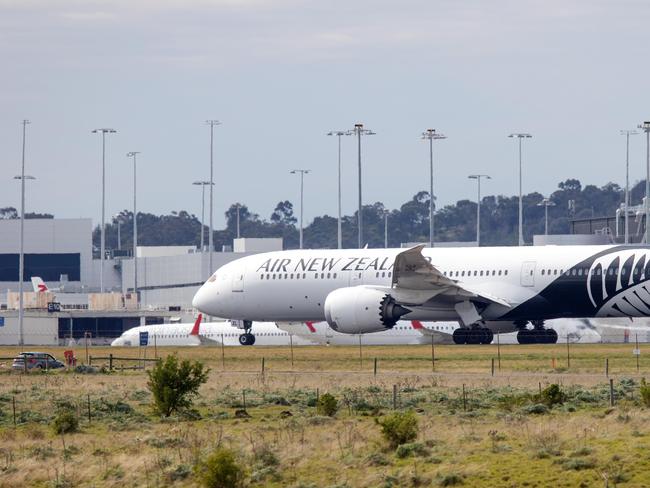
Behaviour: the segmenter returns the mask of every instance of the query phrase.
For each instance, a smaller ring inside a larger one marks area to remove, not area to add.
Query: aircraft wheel
[[[253,345],[255,341],[255,336],[249,333],[244,333],[239,336],[239,341],[242,346],[246,346]]]
[[[483,344],[491,344],[494,338],[494,335],[492,331],[488,328],[484,328],[482,329],[483,333],[483,340],[480,342]]]
[[[546,329],[546,343],[551,344],[556,344],[558,340],[558,336],[557,332],[553,329]]]
[[[467,344],[481,344],[483,341],[484,333],[483,335],[483,330],[479,328],[475,328],[470,330],[468,335],[467,338]]]
[[[452,335],[453,342],[456,344],[463,344],[467,343],[468,333],[468,329],[464,328],[459,328],[455,330],[454,331]]]
[[[517,340],[519,344],[528,344],[532,343],[531,338],[532,340],[531,333],[533,331],[529,331],[528,329],[522,329],[518,332],[517,336]]]

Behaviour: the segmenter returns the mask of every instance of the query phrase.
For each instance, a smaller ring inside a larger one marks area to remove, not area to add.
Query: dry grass
[[[232,446],[247,467],[249,486],[450,486],[457,482],[467,486],[605,486],[604,477],[610,478],[610,486],[641,486],[650,484],[650,458],[646,455],[650,442],[650,412],[639,405],[637,387],[621,381],[621,373],[636,377],[636,364],[629,345],[571,346],[572,366],[568,374],[551,370],[549,357],[561,358],[562,346],[501,346],[502,370],[493,378],[490,373],[490,359],[496,352],[496,347],[436,347],[436,374],[431,374],[430,347],[367,347],[360,366],[358,348],[295,347],[293,369],[288,348],[225,348],[226,368],[221,363],[221,348],[179,348],[179,356],[205,361],[213,370],[196,403],[202,420],[173,419],[162,421],[151,414],[145,374],[141,371],[115,372],[111,374],[40,373],[0,373],[0,486],[196,486],[191,470],[196,461],[218,445]],[[420,422],[417,455],[400,457],[382,440],[373,416],[392,410],[392,385],[398,385],[398,408],[415,408]],[[509,402],[509,395],[534,394],[542,384],[584,385],[571,404],[555,408],[547,415],[534,415]],[[71,402],[81,421],[81,432],[56,437],[48,426],[58,403]],[[317,391],[336,394],[342,407],[334,420],[319,418],[310,405]],[[616,408],[607,408],[603,358],[608,357],[618,385],[629,385],[620,391]],[[92,348],[92,355],[137,355],[137,349]],[[251,419],[234,419],[234,410],[242,406],[244,393]],[[265,465],[261,453],[273,451],[279,464]],[[461,383],[467,386],[467,410],[463,412]],[[12,356],[17,349],[2,348],[0,356]],[[373,358],[378,357],[379,375],[373,376]],[[12,404],[15,398],[18,423],[14,428]],[[87,403],[90,396],[92,421],[87,420]],[[265,375],[260,373],[262,356],[265,360]],[[57,357],[62,356],[61,348],[52,350]],[[642,355],[641,376],[646,364]],[[163,355],[173,351],[160,348]]]

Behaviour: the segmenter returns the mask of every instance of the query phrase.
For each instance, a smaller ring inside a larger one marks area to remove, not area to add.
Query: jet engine
[[[351,334],[377,332],[392,328],[402,316],[412,311],[396,303],[391,295],[381,290],[365,286],[338,288],[327,295],[324,305],[325,317],[330,327],[338,332]]]

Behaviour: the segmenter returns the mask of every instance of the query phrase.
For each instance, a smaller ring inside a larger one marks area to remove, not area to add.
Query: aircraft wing
[[[471,285],[461,284],[457,281],[447,277],[425,258],[421,251],[426,245],[422,244],[406,250],[396,256],[393,268],[392,286],[398,300],[408,303],[418,304],[439,295],[457,297],[461,300],[474,299],[488,304],[494,303],[511,308],[511,306],[506,300],[475,289]]]
[[[221,341],[209,338],[208,337],[204,335],[199,333],[197,336],[199,340],[201,345],[206,346],[219,346],[222,344]]]
[[[453,344],[452,334],[432,329],[426,328],[420,321],[416,320],[412,320],[411,323],[412,327],[420,333],[423,337],[432,338],[436,344]],[[422,343],[429,343],[429,340],[428,340]]]

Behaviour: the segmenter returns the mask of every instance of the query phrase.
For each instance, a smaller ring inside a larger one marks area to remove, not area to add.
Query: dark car
[[[12,369],[16,370],[33,369],[40,369],[44,370],[49,369],[63,368],[64,364],[48,353],[40,352],[22,352],[13,360]]]

